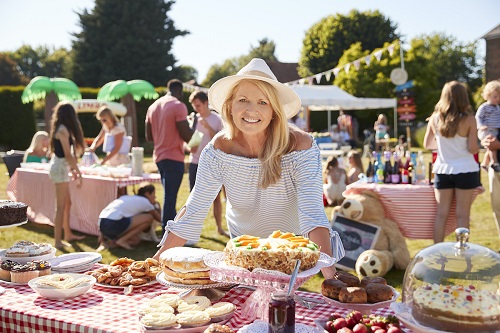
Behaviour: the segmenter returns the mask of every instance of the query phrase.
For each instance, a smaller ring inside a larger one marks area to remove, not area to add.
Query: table
[[[434,229],[434,222],[437,211],[437,206],[432,185],[387,184],[370,184],[357,182],[347,186],[344,196],[351,194],[359,193],[365,190],[370,190],[378,194],[384,207],[386,217],[397,223],[403,235],[408,238],[419,239],[433,239]],[[455,205],[454,199],[445,229],[446,234],[452,233],[456,228]],[[483,187],[477,187],[474,192],[474,198],[479,194],[485,191]]]
[[[133,332],[141,332],[136,309],[147,298],[151,298],[165,292],[177,293],[183,291],[156,284],[140,288],[128,296],[123,295],[123,291],[119,289],[104,288],[95,286],[86,293],[73,299],[61,301],[45,299],[39,296],[27,286],[14,286],[0,283],[7,290],[0,298],[0,325],[6,333],[14,332],[67,333],[71,332],[100,333],[114,332],[118,333]],[[333,312],[338,312],[343,315],[348,314],[349,310],[339,309],[325,303],[309,309],[297,304],[296,311],[296,322],[314,326],[314,319],[325,319]],[[239,308],[226,325],[236,330],[249,323],[239,312],[243,304],[253,291],[242,288],[233,288],[219,301],[226,301],[234,303]],[[321,295],[313,293],[298,291],[299,295],[310,298],[321,299]],[[381,315],[395,314],[387,307],[372,312]]]
[[[70,216],[70,228],[91,235],[98,235],[99,233],[97,222],[100,212],[112,201],[117,198],[117,188],[135,184],[139,184],[144,181],[153,182],[161,182],[160,174],[153,174],[140,177],[118,178],[103,177],[94,175],[83,175],[82,187],[78,189],[75,182],[70,182],[70,190],[72,202]],[[26,168],[17,168],[13,176],[11,177],[7,186],[7,194],[11,200],[23,202],[28,205],[28,217],[30,221],[46,224],[53,225],[55,209],[55,187],[49,177],[49,172],[45,170],[38,170]]]
[[[320,156],[323,158],[327,158],[331,156],[339,157],[344,155],[344,151],[343,150],[331,149],[323,149],[325,150],[320,150]]]

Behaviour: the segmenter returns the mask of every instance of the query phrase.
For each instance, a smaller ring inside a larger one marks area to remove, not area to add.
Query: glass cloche
[[[406,270],[403,286],[403,304],[410,310],[415,322],[425,327],[429,327],[439,331],[454,332],[495,332],[500,331],[500,254],[483,246],[467,243],[469,235],[469,230],[465,228],[456,228],[457,243],[449,242],[438,243],[422,250],[416,255]]]

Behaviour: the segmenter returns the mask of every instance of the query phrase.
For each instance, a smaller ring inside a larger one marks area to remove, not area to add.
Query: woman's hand
[[[71,172],[72,176],[72,180],[77,181],[77,188],[81,188],[82,184],[82,176],[81,172],[77,169],[72,169]]]

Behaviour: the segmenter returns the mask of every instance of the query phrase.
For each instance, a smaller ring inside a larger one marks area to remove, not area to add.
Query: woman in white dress
[[[331,206],[335,206],[339,205],[343,202],[344,198],[342,194],[346,188],[346,183],[347,175],[345,169],[339,167],[339,164],[337,158],[331,155],[328,159],[323,173],[324,177],[323,191],[329,205]]]

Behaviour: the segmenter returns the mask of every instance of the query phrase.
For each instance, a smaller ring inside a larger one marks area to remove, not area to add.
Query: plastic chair
[[[23,160],[24,154],[7,152],[3,157],[3,160],[7,168],[8,173],[11,178],[15,171],[20,166]]]

